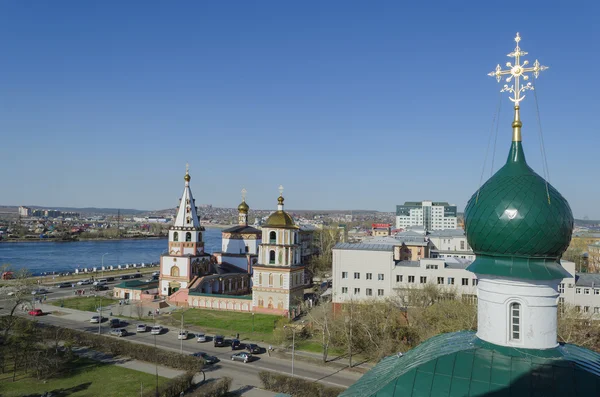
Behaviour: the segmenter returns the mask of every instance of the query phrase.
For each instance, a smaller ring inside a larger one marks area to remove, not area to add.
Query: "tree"
[[[332,250],[335,245],[340,241],[341,231],[336,228],[330,228],[324,227],[323,229],[317,230],[314,233],[312,244],[313,244],[313,248],[316,254],[311,257],[308,263],[307,270],[314,276],[319,276],[325,273],[330,273],[332,268],[333,253]]]
[[[313,332],[319,333],[322,349],[322,359],[325,364],[328,358],[329,348],[332,343],[332,329],[334,328],[333,319],[332,304],[329,302],[319,305],[311,307],[310,308],[306,302],[301,305],[303,305],[302,312],[304,312],[307,319]]]
[[[0,300],[4,300],[7,302],[7,306],[10,310],[6,318],[6,327],[4,330],[4,337],[6,337],[15,323],[16,318],[15,313],[20,306],[27,305],[27,306],[31,305],[32,295],[31,294],[35,287],[36,283],[28,270],[24,269],[20,269],[12,274],[14,278],[10,281],[9,286],[0,289]],[[11,265],[3,265],[3,271],[9,271]]]

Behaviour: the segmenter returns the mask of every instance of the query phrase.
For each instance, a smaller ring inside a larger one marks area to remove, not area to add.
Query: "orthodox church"
[[[248,225],[249,206],[246,202],[245,188],[242,192],[242,201],[238,207],[238,225],[222,230],[222,250],[211,255],[205,252],[202,234],[205,229],[201,226],[197,208],[190,187],[191,176],[186,169],[184,189],[173,226],[169,229],[168,252],[161,256],[158,292],[170,304],[181,306],[248,312],[254,311],[282,315],[295,315],[304,291],[304,268],[301,264],[300,247],[298,240],[299,227],[295,225],[292,218],[283,208],[282,187],[278,201],[278,209],[268,219],[261,231]]]
[[[509,70],[502,70],[499,65],[490,75],[500,80],[503,75],[512,86],[505,85],[502,91],[513,93],[514,117],[512,124],[512,140],[506,164],[472,195],[465,210],[465,229],[468,241],[477,257],[467,269],[476,274],[478,279],[478,328],[476,333],[468,331],[437,335],[406,353],[384,359],[341,395],[349,396],[600,396],[600,354],[577,346],[557,342],[557,307],[559,282],[569,274],[561,265],[560,258],[569,245],[573,228],[573,217],[569,204],[559,192],[527,164],[521,140],[520,103],[524,97],[523,92],[534,88],[530,83],[520,84],[529,79],[528,72],[536,78],[545,68],[536,60],[532,67],[526,67],[527,61],[521,63],[520,57],[528,54],[519,47],[520,38],[517,33],[515,50],[507,56],[514,58],[514,65],[507,63]]]

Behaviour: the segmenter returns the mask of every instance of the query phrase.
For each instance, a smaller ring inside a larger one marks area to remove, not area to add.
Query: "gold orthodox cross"
[[[282,196],[284,189],[284,188],[281,184],[279,187],[280,196]]]
[[[242,196],[242,200],[245,202],[246,195],[247,191],[244,187],[241,191]]]
[[[498,64],[495,70],[489,73],[488,75],[496,78],[499,83],[503,75],[508,75],[504,82],[509,83],[514,79],[514,84],[510,86],[505,84],[501,91],[513,94],[513,97],[509,97],[510,100],[515,103],[515,106],[519,106],[520,101],[524,99],[526,95],[520,95],[527,90],[533,90],[534,88],[530,81],[523,85],[522,85],[520,80],[521,76],[525,82],[530,78],[525,73],[533,72],[533,76],[537,78],[540,72],[545,70],[549,67],[541,65],[537,59],[535,61],[532,67],[526,67],[529,63],[528,61],[524,61],[521,65],[520,57],[529,54],[526,52],[521,50],[519,43],[521,39],[519,33],[517,33],[515,38],[516,46],[513,52],[507,54],[508,57],[515,58],[514,66],[510,61],[506,63],[507,70],[502,70],[501,66]]]

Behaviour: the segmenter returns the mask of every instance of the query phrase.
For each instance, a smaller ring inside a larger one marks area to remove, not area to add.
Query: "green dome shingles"
[[[384,359],[340,396],[347,397],[401,397],[486,396],[591,396],[600,395],[600,354],[572,345],[566,345],[544,350],[509,348],[495,345],[482,341],[476,337],[475,333],[463,331],[434,337],[406,353],[402,357],[392,356]]]
[[[469,244],[478,257],[467,269],[475,273],[527,279],[558,279],[566,277],[568,273],[560,266],[559,259],[569,244],[573,227],[573,218],[571,210],[567,202],[558,191],[548,184],[527,165],[520,142],[513,142],[507,163],[475,193],[469,201],[465,210],[465,230]],[[506,210],[518,212],[512,220]],[[548,204],[548,194],[551,200]]]

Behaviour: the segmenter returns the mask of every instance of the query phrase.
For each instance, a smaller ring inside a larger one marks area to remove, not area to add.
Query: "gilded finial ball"
[[[278,198],[278,203],[279,205],[283,205],[284,201],[283,195],[282,197],[281,194]]]
[[[238,212],[243,213],[247,213],[249,211],[249,207],[245,200],[241,202],[238,207]]]
[[[191,179],[191,175],[190,177],[189,173],[186,173],[186,175],[184,177],[185,182],[189,182]]]

